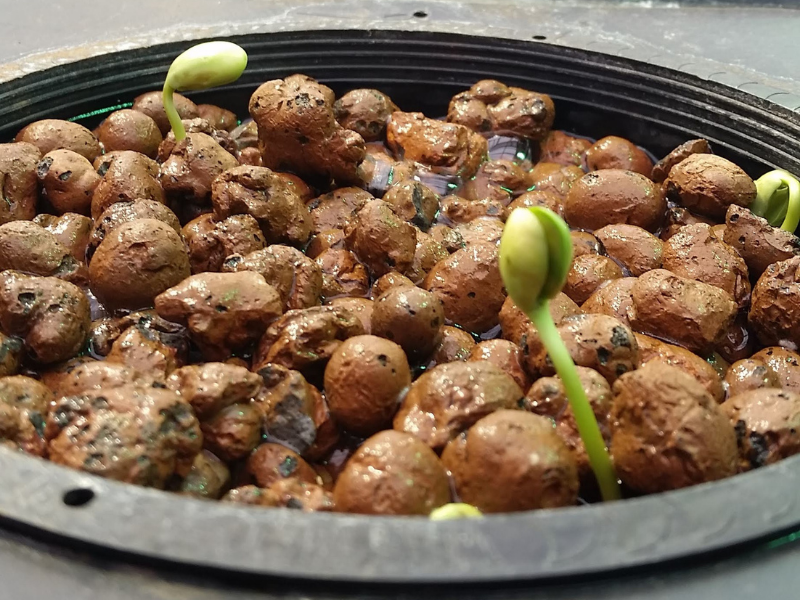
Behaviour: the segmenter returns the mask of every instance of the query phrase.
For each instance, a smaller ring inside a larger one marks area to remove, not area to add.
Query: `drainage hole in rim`
[[[64,504],[71,507],[81,507],[86,505],[94,499],[95,495],[93,490],[86,488],[77,488],[65,492],[62,498]]]
[[[543,41],[547,39],[547,37],[543,35],[534,35],[533,34],[532,39],[540,41]]]
[[[418,18],[425,18],[429,15],[426,11],[422,10],[419,10],[413,13],[413,17]]]

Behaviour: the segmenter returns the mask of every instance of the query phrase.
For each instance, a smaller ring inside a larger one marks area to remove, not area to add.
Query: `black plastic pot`
[[[173,566],[192,566],[220,573],[330,581],[392,583],[530,582],[614,573],[722,551],[729,552],[781,539],[800,526],[800,457],[714,484],[612,504],[488,517],[483,520],[433,523],[417,518],[378,518],[253,509],[194,500],[108,481],[0,449],[0,517],[4,526],[47,535],[57,543],[93,550],[107,549],[129,559],[141,557]],[[339,92],[355,87],[375,87],[387,92],[403,109],[441,115],[452,95],[484,77],[552,94],[558,110],[556,127],[590,136],[621,135],[661,156],[686,139],[702,136],[710,140],[716,152],[735,161],[755,177],[777,166],[800,174],[800,123],[796,114],[748,94],[665,69],[606,55],[535,43],[443,34],[369,31],[318,31],[233,38],[248,50],[250,61],[244,77],[232,87],[191,96],[196,100],[219,103],[246,115],[247,98],[260,82],[298,72],[314,76]],[[42,118],[77,118],[90,127],[141,92],[159,88],[171,59],[186,45],[170,44],[103,56],[44,71],[0,85],[0,139],[9,139],[26,123]]]

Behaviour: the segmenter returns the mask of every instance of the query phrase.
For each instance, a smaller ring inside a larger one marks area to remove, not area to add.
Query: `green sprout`
[[[240,77],[246,66],[248,58],[246,52],[239,46],[230,42],[215,41],[195,45],[178,56],[172,63],[166,77],[162,94],[164,107],[177,142],[184,139],[186,133],[180,117],[174,105],[173,92],[200,90],[224,85],[234,82]]]
[[[772,170],[756,180],[757,197],[749,209],[755,214],[764,218],[774,227],[780,226],[785,231],[794,232],[800,222],[800,182],[793,176],[785,170]]]
[[[590,403],[582,386],[575,366],[550,314],[549,303],[560,291],[565,283],[572,259],[572,245],[569,229],[566,223],[552,211],[543,207],[516,208],[507,220],[500,244],[500,269],[505,287],[515,304],[526,313],[538,330],[539,335],[564,386],[581,437],[603,498],[607,501],[619,499],[621,495],[615,471]]]
[[[432,511],[429,516],[430,519],[435,521],[460,519],[465,518],[480,518],[483,516],[480,510],[474,506],[464,503],[448,503]]]

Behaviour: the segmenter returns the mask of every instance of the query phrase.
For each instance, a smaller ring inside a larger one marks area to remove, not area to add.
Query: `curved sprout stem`
[[[787,173],[784,180],[788,187],[788,201],[786,215],[780,229],[790,232],[794,232],[800,223],[800,182]]]
[[[169,83],[165,82],[162,93],[162,101],[169,121],[175,136],[176,143],[180,141],[186,137],[186,132],[181,119],[175,107],[173,97],[174,91]]]
[[[619,500],[621,494],[615,470],[604,441],[591,405],[581,384],[577,370],[567,349],[557,330],[549,310],[549,301],[544,301],[527,314],[535,326],[566,391],[573,413],[580,437],[584,444],[590,464],[599,485],[603,501]]]

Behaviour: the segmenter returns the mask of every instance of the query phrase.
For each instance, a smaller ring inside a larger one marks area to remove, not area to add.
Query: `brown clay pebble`
[[[375,280],[371,288],[370,294],[374,300],[378,298],[391,289],[397,287],[413,287],[414,283],[409,278],[394,271],[392,271]]]
[[[531,384],[531,379],[526,372],[523,366],[523,360],[522,349],[517,345],[507,340],[497,339],[484,341],[472,347],[466,361],[486,361],[495,365],[512,377],[523,392],[527,391]]]
[[[185,279],[190,274],[189,259],[182,239],[174,230],[163,222],[151,219],[140,219],[121,225],[111,232],[98,247],[90,263],[91,289],[103,304],[112,309],[121,308],[135,309],[151,307],[156,296]]]
[[[343,308],[350,311],[360,322],[366,334],[371,334],[371,320],[375,304],[373,300],[367,298],[355,297],[342,297],[335,298],[329,302],[330,306]]]
[[[129,327],[114,341],[106,357],[106,362],[123,364],[135,369],[155,381],[162,382],[179,366],[178,358],[176,349],[164,343],[156,337],[148,337],[139,327]]]
[[[42,155],[36,146],[27,142],[19,143],[0,144],[0,178],[3,182],[3,197],[5,201],[0,204],[0,224],[16,220],[32,220],[36,214],[36,207],[38,200],[38,186],[37,167]]]
[[[18,338],[8,336],[0,331],[0,377],[5,377],[17,374],[21,362],[23,346],[22,341]]]
[[[179,493],[201,499],[219,499],[230,484],[230,472],[225,463],[209,451],[203,451],[196,456],[189,474],[181,482]]]
[[[594,230],[613,224],[628,224],[637,226],[650,231],[656,231],[662,222],[666,211],[666,202],[660,188],[643,175],[630,171],[618,169],[606,169],[586,174],[572,185],[564,204],[564,216],[569,225],[576,228]]]
[[[176,215],[165,205],[157,201],[141,199],[133,202],[120,202],[112,204],[94,220],[89,243],[90,256],[92,256],[106,236],[122,224],[139,219],[153,219],[161,221],[169,226],[177,233],[181,234],[181,225]]]
[[[800,254],[800,239],[792,233],[770,225],[765,218],[754,215],[749,209],[734,205],[728,207],[725,219],[725,230],[723,236],[724,242],[731,245],[741,256],[746,263],[751,276],[760,276],[771,264],[791,258]]]
[[[633,328],[640,332],[675,343],[695,352],[707,351],[720,342],[734,319],[737,309],[736,303],[728,293],[714,286],[680,277],[661,268],[642,274],[631,288],[632,302],[630,317]]]
[[[417,231],[416,236],[416,245],[414,257],[411,265],[405,272],[406,276],[416,283],[421,283],[427,275],[440,260],[443,260],[449,256],[448,252],[441,244],[428,234],[421,231]]]
[[[800,345],[800,272],[800,256],[772,264],[759,278],[752,292],[751,305],[748,317],[750,326],[761,343],[765,345],[789,345],[796,348]]]
[[[493,364],[485,361],[470,362],[451,362],[437,366],[425,372],[413,383],[394,420],[394,429],[412,434],[423,441],[436,451],[440,450],[452,439],[483,417],[499,409],[515,407],[524,394],[512,377]]]
[[[0,271],[12,269],[31,274],[45,276],[53,276],[78,285],[86,285],[88,277],[85,265],[74,257],[65,246],[59,243],[56,236],[32,221],[13,221],[0,226]]]
[[[582,231],[571,231],[570,235],[572,243],[573,253],[573,258],[588,254],[598,255],[603,253],[601,244],[594,235],[588,232]]]
[[[236,114],[229,110],[210,104],[202,104],[197,106],[198,117],[207,120],[214,129],[222,130],[230,132],[238,126]]]
[[[262,431],[262,412],[252,404],[240,404],[236,403],[225,408],[207,420],[201,422],[201,428],[204,448],[226,461],[231,462],[246,458],[261,441]]]
[[[441,338],[439,344],[430,357],[431,362],[433,366],[440,364],[458,361],[466,361],[476,344],[472,336],[464,330],[449,326],[443,326],[441,329]]]
[[[90,213],[93,193],[101,178],[94,169],[91,162],[81,155],[70,150],[58,149],[50,152],[44,156],[37,166],[37,175],[42,188],[43,197],[50,203],[58,214],[70,212],[86,215]]]
[[[485,244],[478,244],[458,251],[438,263],[429,273],[421,286],[433,293],[443,302],[445,317],[450,322],[458,325],[470,332],[481,333],[485,332],[498,325],[498,315],[506,296],[499,269],[498,250],[495,245]]]
[[[551,419],[521,411],[500,410],[481,419],[467,431],[449,443],[442,456],[442,461],[451,473],[459,499],[487,513],[512,512],[574,505],[577,501],[579,484],[576,464],[571,452],[555,431]]]
[[[436,347],[440,340],[441,328],[444,324],[444,311],[442,301],[432,293],[414,286],[400,286],[392,288],[375,300],[370,325],[371,334],[395,341],[412,360],[420,359],[430,354]]]
[[[605,169],[622,169],[635,172],[650,177],[654,164],[646,153],[628,140],[615,136],[608,136],[597,141],[586,150],[585,155],[586,164],[589,171],[595,171]]]
[[[411,383],[411,374],[406,357],[400,345],[373,335],[354,336],[342,343],[334,352],[325,369],[324,386],[329,408],[334,419],[345,429],[357,435],[367,436],[377,432],[389,425],[399,406],[402,395]]]
[[[565,198],[576,181],[580,180],[585,174],[581,167],[570,165],[561,165],[557,163],[543,162],[538,162],[528,174],[528,178],[532,189],[541,192],[546,192],[554,195],[559,198]]]
[[[190,404],[199,418],[203,420],[219,412],[226,407],[236,403],[246,403],[256,396],[261,387],[261,380],[259,376],[242,367],[223,363],[210,362],[202,364],[186,366],[175,371],[166,382],[167,387],[179,393]]]
[[[61,149],[70,150],[79,154],[91,162],[101,154],[101,147],[94,135],[88,129],[77,123],[54,119],[46,119],[31,123],[22,129],[15,137],[15,142],[27,142],[35,145],[43,156],[54,150]]]
[[[54,395],[45,385],[28,377],[15,376],[11,377],[0,377],[0,446],[7,442],[25,452],[38,456],[46,456],[46,444],[44,438],[44,424]]]
[[[609,281],[606,285],[599,288],[582,304],[581,309],[588,314],[603,314],[617,318],[630,327],[630,313],[633,301],[631,291],[637,280],[635,277],[626,277]]]
[[[176,144],[168,158],[161,165],[159,180],[167,197],[176,202],[193,202],[199,204],[205,204],[211,199],[212,187],[216,177],[226,171],[235,167],[244,168],[256,168],[254,167],[240,167],[235,157],[224,149],[209,135],[202,133],[188,133],[185,138]]]
[[[375,89],[354,89],[345,94],[334,103],[334,113],[337,120],[342,127],[356,132],[367,142],[380,140],[385,132],[387,121],[391,114],[398,109],[389,96]]]
[[[563,165],[572,165],[580,167],[582,163],[584,152],[592,146],[592,142],[586,139],[573,136],[561,131],[551,131],[544,140],[540,143],[540,161],[556,163]]]
[[[790,456],[800,453],[800,394],[784,390],[772,389],[756,389],[729,398],[721,407],[736,428],[742,470],[747,470],[772,464]]]
[[[66,247],[76,260],[85,261],[88,246],[93,225],[93,221],[88,217],[74,213],[66,213],[58,217],[53,215],[39,214],[33,221],[38,224],[54,235],[59,243]]]
[[[748,207],[756,197],[756,187],[754,182],[740,167],[721,157],[710,154],[692,154],[672,168],[664,186],[667,198],[692,211],[710,217],[720,219],[724,217],[729,206],[733,204]]]
[[[397,215],[401,218],[425,231],[430,228],[439,210],[439,197],[435,192],[425,185],[419,182],[411,180],[412,181],[403,181],[391,186],[384,195],[383,200],[391,205]]]
[[[672,168],[693,154],[712,154],[709,143],[704,139],[698,139],[685,142],[673,150],[665,157],[656,163],[651,171],[650,178],[659,184],[669,177]]]
[[[531,330],[535,334],[536,330],[527,315],[514,304],[512,298],[506,298],[499,314],[499,319],[502,331],[502,337],[516,344],[523,344],[525,337]],[[559,325],[566,316],[581,314],[585,311],[561,291],[549,303],[549,311],[555,324]]]
[[[564,286],[563,292],[578,304],[582,304],[599,288],[612,281],[623,277],[623,272],[619,265],[609,257],[592,254],[585,254],[576,257],[573,261]]]
[[[317,479],[316,473],[310,465],[295,452],[281,445],[272,443],[266,443],[260,445],[250,456],[247,461],[247,471],[261,487],[268,487],[280,479],[297,478],[308,483],[316,483]]]
[[[447,252],[452,253],[465,247],[464,241],[460,233],[456,230],[444,224],[439,224],[432,227],[429,231],[429,233],[433,239],[441,244]]]
[[[612,434],[611,453],[619,477],[626,486],[640,493],[656,493],[733,476],[737,470],[737,451],[735,430],[724,413],[699,382],[678,368],[654,362],[634,372],[623,375],[613,386],[614,398],[611,419]]]
[[[663,242],[651,233],[637,226],[625,224],[612,224],[596,230],[594,234],[603,245],[608,256],[614,259],[627,269],[632,276],[636,277],[650,270],[661,268],[662,262]]]
[[[440,218],[446,222],[453,224],[461,224],[468,223],[476,219],[483,217],[498,219],[504,219],[506,214],[506,206],[503,202],[492,199],[470,200],[454,195],[449,195],[441,199],[441,205]]]
[[[158,180],[159,168],[157,163],[141,154],[130,151],[121,151],[116,154],[103,173],[101,168],[98,172],[104,177],[98,184],[92,196],[91,215],[95,220],[108,208],[116,202],[132,202],[139,199],[150,200],[165,204],[164,192]]]
[[[313,232],[318,233],[335,229],[345,230],[355,218],[358,211],[375,198],[368,192],[355,187],[340,188],[316,198],[307,203],[311,215]]]
[[[502,236],[504,225],[499,219],[491,217],[480,217],[468,223],[457,225],[456,230],[460,235],[465,248],[469,248],[476,245],[483,244],[489,244],[497,246]]]
[[[795,393],[800,393],[800,355],[784,348],[774,346],[765,348],[754,354],[750,358],[737,361],[729,367],[724,377],[727,386],[729,398],[750,390],[769,387],[782,389]]]
[[[158,148],[162,141],[162,134],[156,122],[149,116],[142,112],[129,109],[123,109],[111,113],[101,124],[97,130],[97,135],[106,152],[117,150],[129,150],[139,152],[151,158],[156,158]]]
[[[346,244],[369,269],[376,278],[393,270],[403,272],[411,266],[416,248],[416,231],[414,227],[400,219],[389,204],[380,200],[373,200],[359,210],[354,221],[346,230]]]
[[[424,444],[410,434],[389,430],[379,433],[366,440],[347,463],[336,483],[334,494],[337,511],[365,514],[402,515],[427,515],[434,509],[449,502],[451,497],[448,477],[444,467],[434,452]]]
[[[128,366],[114,362],[100,361],[93,361],[79,364],[64,374],[52,388],[57,398],[82,394],[86,392],[104,389],[110,389],[148,380],[149,374],[143,374]]]
[[[480,165],[474,177],[464,182],[463,186],[458,190],[458,194],[468,200],[478,201],[483,200],[496,202],[506,207],[511,201],[512,197],[524,193],[529,186],[526,171],[511,160],[499,159],[490,159]]]
[[[327,299],[345,296],[354,297],[363,297],[368,294],[370,278],[366,268],[358,260],[354,253],[344,249],[335,249],[331,248],[320,254],[315,261],[322,274],[322,280],[321,295]]]
[[[506,207],[505,218],[509,216],[511,212],[517,208],[527,208],[537,206],[547,208],[563,218],[563,199],[551,192],[537,190],[533,190],[522,194],[516,198]]]
[[[344,247],[344,231],[341,229],[328,229],[320,232],[313,236],[306,248],[305,253],[309,258],[314,259],[330,248],[340,249]]]
[[[152,91],[140,95],[135,98],[131,109],[144,113],[155,121],[162,134],[165,135],[171,130],[171,126],[165,111],[161,91]],[[200,116],[198,106],[193,102],[181,94],[173,93],[173,100],[177,113],[181,119],[193,119]]]

